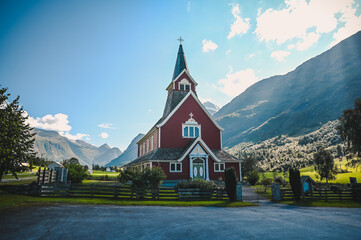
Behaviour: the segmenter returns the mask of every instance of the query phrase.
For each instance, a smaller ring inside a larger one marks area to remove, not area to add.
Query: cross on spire
[[[181,36],[177,39],[180,43],[181,45],[184,40]]]
[[[193,113],[190,113],[189,115],[192,119],[194,115],[193,114]]]

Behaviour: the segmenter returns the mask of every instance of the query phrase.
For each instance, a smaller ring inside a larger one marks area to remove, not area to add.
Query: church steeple
[[[188,68],[184,53],[182,43],[183,39],[181,37],[178,39],[180,42],[178,53],[174,70],[174,75],[173,73],[172,82],[185,68],[188,72]]]

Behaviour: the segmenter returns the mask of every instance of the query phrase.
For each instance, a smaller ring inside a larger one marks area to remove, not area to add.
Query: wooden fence
[[[107,185],[91,184],[87,185],[83,184],[60,184],[49,183],[45,184],[41,184],[39,188],[39,195],[42,197],[57,197],[90,198],[99,198],[128,199],[136,199],[140,193],[132,190],[129,185]],[[146,190],[141,193],[145,200],[176,200],[180,199],[195,200],[199,200],[204,199],[206,191],[201,191],[198,189],[186,189],[186,192],[182,189],[177,190],[172,187],[165,187],[161,186],[158,190]],[[224,189],[216,188],[209,196],[209,190],[206,197],[215,200],[228,199],[227,195]]]
[[[303,197],[301,194],[301,199],[306,200],[352,200],[352,191],[348,188],[340,187],[336,189],[326,188],[319,188],[313,189],[313,194],[308,194]],[[284,188],[282,189],[281,190],[281,196],[282,200],[294,200],[294,197],[291,188]]]

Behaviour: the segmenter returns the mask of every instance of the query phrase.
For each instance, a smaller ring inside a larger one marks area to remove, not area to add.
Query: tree
[[[344,142],[346,147],[345,152],[349,154],[349,161],[348,166],[356,167],[361,165],[361,107],[361,98],[357,98],[354,103],[355,107],[354,109],[348,109],[344,111],[342,116],[339,118],[340,124],[338,127],[338,132],[340,133],[341,137]]]
[[[251,186],[254,186],[258,181],[260,177],[260,175],[257,171],[253,170],[249,172],[248,172],[246,176],[247,178],[247,180]]]
[[[86,168],[83,166],[73,163],[72,164],[68,164],[64,165],[68,170],[68,177],[72,184],[73,183],[82,183],[82,182],[87,176],[87,168]]]
[[[10,173],[17,178],[16,171],[19,171],[23,167],[22,163],[27,163],[29,158],[34,157],[33,149],[34,139],[34,133],[31,133],[32,128],[26,122],[28,117],[27,115],[19,104],[19,96],[11,102],[8,101],[10,94],[6,93],[7,89],[2,87],[0,90],[0,182],[3,175]]]
[[[291,186],[292,192],[296,201],[299,201],[301,197],[301,184],[300,173],[299,169],[297,169],[291,168],[289,171],[289,181]]]
[[[335,175],[337,174],[337,170],[335,166],[333,157],[332,157],[331,153],[323,148],[320,148],[314,155],[314,157],[315,171],[319,174],[321,182],[325,178],[328,185],[328,180],[332,180],[335,179]]]
[[[234,203],[237,199],[237,193],[236,195],[237,187],[237,177],[235,169],[232,167],[230,168],[225,169],[225,181],[226,191],[230,201]]]
[[[258,171],[257,160],[254,154],[247,155],[244,151],[243,156],[240,156],[240,157],[243,161],[241,167],[242,172],[242,176],[246,176],[248,173],[249,172],[254,171]]]

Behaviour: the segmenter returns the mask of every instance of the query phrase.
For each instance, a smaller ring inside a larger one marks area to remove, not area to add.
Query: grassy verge
[[[283,201],[278,203],[292,205],[296,206],[313,207],[330,207],[349,208],[361,208],[361,204],[360,202],[350,201],[308,201],[302,202],[301,200],[300,202],[294,201]]]
[[[40,204],[42,205],[47,204],[60,203],[65,204],[88,205],[106,205],[129,206],[160,206],[183,207],[199,206],[212,207],[236,207],[257,206],[257,204],[245,202],[234,202],[232,203],[228,201],[162,201],[150,201],[128,200],[99,199],[75,198],[53,198],[35,197],[19,195],[10,194],[0,190],[0,210],[4,209],[32,204]]]
[[[110,177],[117,177],[119,174],[119,172],[109,172],[97,170],[94,170],[92,174],[89,175],[98,177],[108,175]]]

